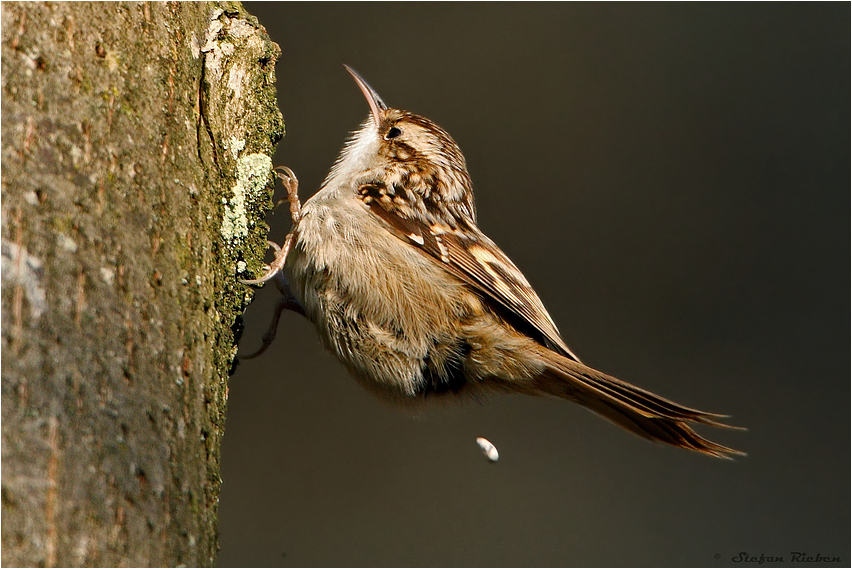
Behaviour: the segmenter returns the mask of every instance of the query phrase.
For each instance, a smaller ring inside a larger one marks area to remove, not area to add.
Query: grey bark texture
[[[203,566],[215,563],[220,454],[229,370],[234,357],[241,314],[253,293],[236,279],[258,273],[266,247],[263,215],[271,205],[271,156],[284,128],[276,103],[274,64],[280,52],[257,21],[237,3],[151,3],[2,3],[2,562],[4,566]]]

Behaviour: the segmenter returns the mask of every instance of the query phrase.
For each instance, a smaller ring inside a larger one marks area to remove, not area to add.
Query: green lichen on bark
[[[274,65],[280,49],[239,3],[2,3],[2,254],[3,268],[2,451],[3,565],[211,565],[215,558],[220,443],[224,425],[228,372],[236,350],[235,326],[253,291],[238,282],[238,270],[258,271],[266,250],[264,214],[271,205],[271,156],[284,128],[276,103]],[[226,237],[222,226],[233,207],[239,191],[241,230]]]

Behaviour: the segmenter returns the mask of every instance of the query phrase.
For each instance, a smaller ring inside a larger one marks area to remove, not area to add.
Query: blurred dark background
[[[748,432],[701,430],[716,440],[749,453],[732,463],[649,443],[567,402],[509,396],[412,417],[371,397],[321,347],[313,326],[295,313],[284,314],[275,346],[260,359],[242,362],[231,381],[223,460],[220,526],[221,566],[696,566],[733,565],[740,553],[790,557],[791,551],[840,557],[848,567],[850,554],[850,4],[287,4],[246,2],[283,51],[277,68],[279,99],[288,129],[274,161],[292,167],[300,177],[303,200],[315,193],[348,134],[368,115],[368,106],[341,63],[356,68],[390,105],[421,113],[450,131],[465,153],[476,191],[480,225],[526,273],[574,351],[588,364],[692,407],[729,414]],[[266,327],[278,292],[268,286],[247,311],[241,351],[253,351]],[[490,439],[502,453],[499,463],[488,464],[473,441],[479,434]],[[279,243],[289,224],[285,207],[269,219]]]

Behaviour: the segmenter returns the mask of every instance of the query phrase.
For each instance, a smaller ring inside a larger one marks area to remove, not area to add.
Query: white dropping
[[[495,445],[483,437],[477,437],[476,442],[488,460],[492,463],[498,461],[499,457],[498,451]]]

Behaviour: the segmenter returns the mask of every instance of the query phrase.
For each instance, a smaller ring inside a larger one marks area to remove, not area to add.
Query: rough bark
[[[220,442],[223,430],[228,374],[234,355],[240,316],[252,292],[236,278],[258,270],[266,247],[263,214],[271,205],[271,155],[284,126],[276,104],[274,65],[280,49],[239,3],[2,3],[2,563],[6,566],[143,566],[210,565],[215,561]]]

